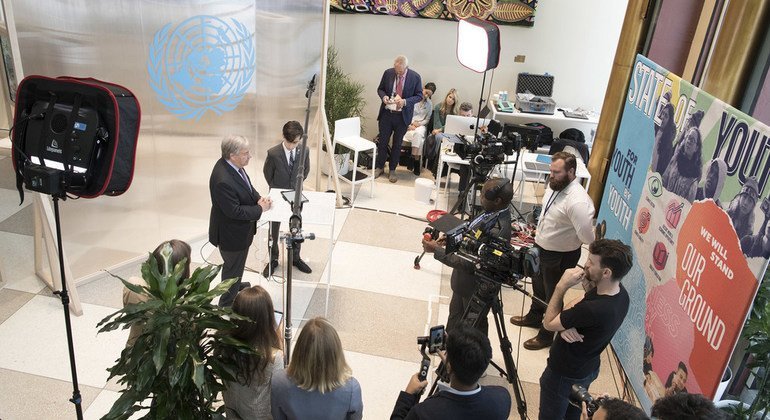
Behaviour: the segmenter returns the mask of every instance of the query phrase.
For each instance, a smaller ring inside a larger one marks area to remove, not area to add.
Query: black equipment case
[[[28,76],[20,82],[17,92],[13,136],[13,162],[17,177],[17,186],[24,199],[21,187],[25,167],[38,165],[48,172],[61,171],[64,184],[64,192],[84,198],[94,198],[100,195],[116,196],[125,192],[132,182],[137,141],[141,117],[140,105],[131,91],[125,87],[91,78]]]

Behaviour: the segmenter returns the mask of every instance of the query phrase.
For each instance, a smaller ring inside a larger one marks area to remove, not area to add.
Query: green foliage
[[[746,418],[753,418],[758,413],[765,411],[764,415],[758,418],[766,418],[770,413],[770,385],[769,381],[770,375],[770,271],[765,274],[757,293],[752,310],[748,318],[742,334],[744,338],[748,340],[748,345],[746,351],[752,355],[753,359],[749,365],[752,369],[752,375],[759,375],[756,379],[758,383],[758,393],[748,409],[744,414]]]
[[[237,279],[227,280],[210,290],[210,284],[219,272],[219,266],[206,266],[196,269],[189,279],[182,279],[186,260],[171,268],[169,245],[162,252],[166,274],[160,274],[157,262],[152,256],[142,265],[141,272],[147,286],[138,286],[121,279],[124,285],[134,292],[147,296],[147,301],[127,306],[103,319],[98,325],[100,333],[121,328],[125,329],[137,322],[144,326],[134,345],[123,350],[115,365],[108,369],[111,378],[119,377],[119,383],[126,387],[104,419],[126,419],[139,409],[149,409],[144,418],[207,419],[224,419],[224,405],[214,410],[213,405],[223,388],[222,380],[233,380],[236,366],[232,360],[221,355],[236,352],[254,352],[247,345],[234,339],[218,337],[216,332],[234,329],[231,319],[241,319],[230,310],[213,305],[212,300],[226,291]],[[152,405],[142,405],[149,397]]]
[[[350,75],[344,72],[339,61],[338,54],[334,47],[329,47],[327,54],[326,82],[325,101],[324,105],[329,126],[329,130],[333,139],[334,133],[334,122],[339,119],[357,116],[362,118],[363,109],[366,103],[363,94],[365,87],[362,83],[357,82],[352,79]],[[334,154],[340,154],[346,152],[342,146],[337,146]]]

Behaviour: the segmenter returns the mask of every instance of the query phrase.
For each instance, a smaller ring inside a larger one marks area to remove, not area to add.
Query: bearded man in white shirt
[[[550,299],[559,280],[566,270],[576,266],[580,258],[582,244],[590,244],[595,239],[592,223],[595,211],[593,202],[576,177],[577,164],[575,155],[565,152],[559,152],[552,155],[549,183],[543,199],[543,207],[538,223],[535,244],[539,251],[540,271],[533,279],[533,294],[547,303]],[[553,341],[553,332],[547,330],[543,327],[542,322],[546,308],[533,302],[527,314],[523,316],[513,316],[510,320],[512,324],[519,326],[539,328],[538,335],[524,342],[523,347],[529,350],[538,350],[550,346]]]

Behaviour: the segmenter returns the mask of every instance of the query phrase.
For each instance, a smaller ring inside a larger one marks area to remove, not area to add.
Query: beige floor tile
[[[0,290],[0,325],[25,304],[34,297],[34,294],[5,288]]]
[[[416,342],[417,337],[423,335],[427,321],[428,302],[424,302],[398,297],[343,288],[334,287],[330,290],[328,319],[336,327],[345,349],[355,352],[407,361],[419,360],[419,354]],[[319,287],[308,309],[308,317],[322,315],[325,295]]]
[[[69,400],[73,394],[73,386],[71,380],[60,380],[29,374],[7,369],[0,368],[0,418],[10,420],[29,420],[75,418],[75,406]],[[102,389],[81,384],[79,388],[82,399],[81,406],[85,412]]]

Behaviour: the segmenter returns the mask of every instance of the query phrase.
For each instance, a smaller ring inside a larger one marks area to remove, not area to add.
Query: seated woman
[[[288,368],[284,371],[275,372],[272,382],[272,415],[275,420],[290,419],[312,420],[317,419],[361,419],[363,407],[360,385],[356,379],[352,377],[350,369],[346,363],[340,339],[334,328],[326,319],[318,317],[308,321],[299,334]]]
[[[424,147],[424,157],[428,164],[427,167],[431,169],[435,176],[441,142],[440,136],[443,132],[447,115],[456,115],[458,112],[458,99],[456,89],[451,88],[442,102],[436,104],[433,110],[433,130],[427,138]]]
[[[421,170],[420,161],[421,151],[426,135],[426,127],[431,118],[433,112],[433,108],[431,100],[432,95],[435,91],[436,87],[434,83],[430,82],[425,85],[423,92],[423,99],[414,106],[414,112],[411,124],[408,127],[403,139],[411,143],[411,155],[414,174],[419,176]]]
[[[236,353],[232,355],[238,367],[234,381],[226,381],[223,395],[227,419],[272,419],[270,403],[271,397],[271,381],[275,372],[283,370],[284,360],[281,349],[281,340],[275,318],[272,300],[267,291],[259,285],[242,290],[236,297],[232,307],[234,313],[248,318],[248,320],[235,320],[236,329],[228,333],[230,337],[249,344],[259,354]]]
[[[184,241],[174,239],[162,243],[154,250],[150,258],[154,258],[157,263],[160,273],[163,274],[165,269],[163,256],[161,254],[162,249],[168,244],[171,248],[171,263],[174,267],[185,259],[185,266],[182,279],[186,279],[190,277],[190,267],[191,247]],[[148,297],[147,295],[135,293],[124,286],[123,293],[123,306],[147,301]],[[141,335],[143,325],[135,322],[130,329],[127,346],[132,346],[136,340]],[[132,284],[142,286],[148,286],[142,277],[130,277],[127,281]]]

